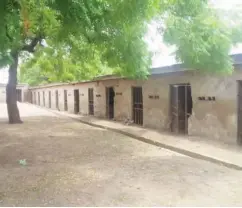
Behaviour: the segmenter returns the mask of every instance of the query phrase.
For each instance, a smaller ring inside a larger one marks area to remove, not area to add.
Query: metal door
[[[34,100],[34,104],[38,104],[36,102],[36,93],[35,91],[33,96]]]
[[[22,102],[22,90],[21,89],[17,89],[16,92],[17,96],[17,100],[18,102]]]
[[[38,105],[40,105],[40,92],[38,92]]]
[[[109,119],[113,119],[114,117],[114,99],[115,93],[113,87],[107,87],[106,90],[106,117]]]
[[[242,145],[242,82],[240,79],[237,83],[237,143],[240,145]]]
[[[67,111],[68,111],[68,107],[67,96],[67,90],[64,90],[64,110]]]
[[[94,97],[93,88],[89,88],[88,91],[88,101],[89,115],[94,115]]]
[[[143,98],[142,87],[132,87],[132,97],[133,103],[132,101],[133,107],[133,119],[134,123],[139,125],[143,125]]]
[[[43,91],[43,106],[45,106],[45,91]]]
[[[80,90],[76,89],[74,91],[74,112],[75,114],[79,113],[79,91]]]
[[[56,105],[56,109],[60,110],[59,109],[59,99],[58,90],[56,90],[55,93]]]
[[[29,94],[28,98],[28,102],[33,104],[33,92],[29,91],[28,92],[28,96]]]
[[[186,134],[188,133],[188,119],[191,113],[192,104],[189,102],[193,102],[188,98],[191,96],[189,91],[190,85],[186,84],[178,84],[174,85],[170,85],[170,98],[171,118],[171,132]]]
[[[51,108],[51,91],[49,91],[49,108]]]
[[[177,132],[178,134],[179,128],[179,118],[178,114],[179,108],[178,101],[179,103],[178,98],[178,86],[176,85],[171,85],[170,88],[170,101],[171,105],[170,103],[171,113],[171,132]]]

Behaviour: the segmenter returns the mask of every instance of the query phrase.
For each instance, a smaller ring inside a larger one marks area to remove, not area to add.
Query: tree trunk
[[[17,82],[17,75],[18,59],[19,55],[18,52],[11,52],[11,55],[13,59],[13,63],[10,65],[9,70],[9,78],[8,83],[6,87],[6,99],[8,114],[9,119],[9,123],[12,124],[22,123],[21,119],[20,118],[19,111],[17,105],[17,94],[16,90]]]

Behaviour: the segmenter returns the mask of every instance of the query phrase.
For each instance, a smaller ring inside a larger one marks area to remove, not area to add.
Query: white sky
[[[156,54],[153,58],[152,63],[153,67],[165,66],[166,65],[171,65],[175,63],[175,59],[171,55],[171,54],[174,50],[174,48],[166,46],[163,42],[161,36],[159,36],[158,32],[157,34],[156,27],[151,25],[148,32],[146,39],[148,43],[149,47],[150,50],[156,53]],[[239,6],[242,6],[242,0],[210,0],[210,1],[216,8],[223,9],[227,10],[234,9]],[[8,74],[7,70],[1,69],[0,72],[0,83],[6,83],[8,78]],[[242,51],[242,44],[241,44],[232,49],[231,53],[241,53]]]
[[[171,65],[176,63],[175,58],[170,53],[174,52],[174,48],[170,47],[169,47],[163,43],[162,39],[157,33],[155,26],[150,26],[148,33],[148,42],[150,50],[156,52],[157,55],[153,57],[152,63],[153,67],[157,67],[162,66]],[[234,9],[239,6],[240,6],[241,9],[242,4],[242,0],[210,0],[211,4],[215,7],[221,9],[227,10]],[[239,44],[231,50],[230,54],[241,53],[242,53],[242,44]]]
[[[236,6],[240,5],[240,6],[242,5],[242,1],[240,0],[210,0],[211,3],[215,5],[215,7],[222,9],[230,10],[231,9],[236,8]]]

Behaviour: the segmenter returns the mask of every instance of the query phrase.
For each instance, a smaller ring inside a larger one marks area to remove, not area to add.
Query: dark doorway
[[[56,90],[55,93],[56,105],[56,109],[60,110],[59,109],[59,99],[58,90]]]
[[[22,90],[21,89],[17,89],[16,91],[17,95],[17,100],[18,102],[22,102]]]
[[[139,125],[143,125],[143,98],[142,87],[132,87],[132,102],[133,108],[132,106],[133,110],[133,121],[134,123]]]
[[[240,79],[237,83],[237,94],[238,92],[237,99],[237,143],[240,145],[242,145],[242,82]]]
[[[36,92],[34,92],[33,99],[34,97],[33,101],[34,99],[34,104],[38,104],[36,102]]]
[[[43,106],[45,106],[45,91],[43,91]]]
[[[51,108],[51,91],[49,91],[49,108]]]
[[[192,101],[191,88],[190,84],[176,84],[174,85],[170,85],[170,98],[171,124],[171,132],[174,132],[184,134],[188,134],[188,120],[192,113]]]
[[[94,115],[94,97],[93,88],[89,88],[88,91],[88,103],[89,115]]]
[[[40,105],[40,92],[38,92],[38,105]]]
[[[33,92],[29,91],[28,90],[29,96],[28,100],[30,100],[28,102],[32,104],[33,104]]]
[[[64,90],[64,111],[68,111],[68,107],[67,96],[67,90]]]
[[[106,90],[106,117],[109,119],[113,119],[114,117],[114,99],[115,95],[114,88],[112,87],[107,87]]]
[[[80,90],[76,89],[74,91],[74,112],[75,114],[79,113],[79,109],[80,111],[79,106],[79,102],[80,104],[79,99],[79,91]]]

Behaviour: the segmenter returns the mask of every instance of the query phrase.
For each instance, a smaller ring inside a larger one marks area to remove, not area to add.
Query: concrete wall
[[[170,93],[170,85],[173,84],[183,83],[187,83],[191,80],[191,76],[188,72],[180,74],[180,73],[175,74],[171,74],[160,76],[154,76],[149,78],[148,80],[141,83],[143,87],[143,92],[144,112],[144,126],[147,127],[168,131],[170,130]],[[158,96],[158,99],[150,99],[149,96]]]
[[[115,94],[114,115],[115,120],[123,121],[127,119],[132,120],[132,103],[131,90],[132,86],[141,86],[143,90],[143,101],[144,127],[154,128],[161,130],[170,131],[170,95],[169,93],[171,84],[190,83],[191,87],[193,102],[193,110],[192,115],[189,119],[189,135],[200,136],[206,137],[232,143],[236,143],[237,127],[237,80],[242,80],[242,71],[236,71],[233,75],[229,76],[210,75],[204,75],[193,72],[176,73],[159,76],[154,76],[145,81],[139,81],[119,79],[98,81],[76,84],[72,84],[60,86],[36,89],[30,90],[33,92],[40,92],[40,97],[41,105],[43,106],[42,92],[45,91],[45,103],[48,108],[48,92],[51,91],[52,103],[51,109],[56,109],[55,98],[55,90],[58,90],[59,96],[59,110],[64,111],[64,90],[66,89],[68,93],[68,112],[74,113],[74,89],[79,89],[80,109],[80,114],[88,115],[88,88],[94,88],[94,116],[106,118],[106,87],[114,87]],[[201,101],[197,98],[202,96],[208,96],[215,97],[216,101]],[[158,96],[158,99],[149,99],[150,94],[152,96]]]
[[[18,86],[15,88],[20,89],[23,91],[21,91],[22,95],[22,102],[26,102],[27,100],[28,85],[26,85],[20,84],[22,85],[16,85]],[[0,84],[0,102],[4,102],[5,104],[6,100],[6,84]]]
[[[236,143],[237,131],[237,80],[242,80],[242,72],[237,70],[233,75],[229,76],[195,75],[191,82],[192,86],[192,94],[194,103],[193,112],[189,125],[189,133],[192,135],[200,135],[219,140],[232,143]],[[216,101],[212,102],[202,101],[198,100],[198,96],[215,96]]]
[[[39,104],[40,106],[50,108],[56,110],[57,110],[56,101],[56,91],[58,91],[59,109],[60,111],[64,111],[64,90],[67,90],[68,109],[68,112],[73,113],[74,111],[74,104],[73,89],[74,89],[72,85],[68,85],[66,86],[48,87],[49,88],[42,87],[44,88],[35,89],[31,90],[33,96],[33,100],[35,104]],[[49,106],[49,92],[51,96],[50,98],[50,102],[51,106]],[[40,105],[39,103],[38,96],[38,92],[40,96]],[[45,99],[43,98],[44,96],[45,98]]]
[[[6,87],[4,86],[0,86],[0,102],[6,102]]]
[[[169,130],[170,126],[170,105],[169,90],[170,84],[189,83],[191,84],[191,88],[193,101],[193,110],[192,115],[189,119],[189,135],[197,136],[201,136],[229,143],[236,143],[237,138],[237,80],[242,80],[242,71],[237,71],[230,76],[229,75],[223,76],[207,74],[206,76],[199,73],[192,72],[188,72],[181,74],[173,74],[161,77],[154,77],[150,79],[143,84],[144,114],[144,126],[149,127],[166,130]],[[202,96],[209,97],[207,96],[215,97],[216,101],[200,101],[198,98]],[[154,95],[158,95],[159,99],[155,100],[147,98],[149,94]]]

